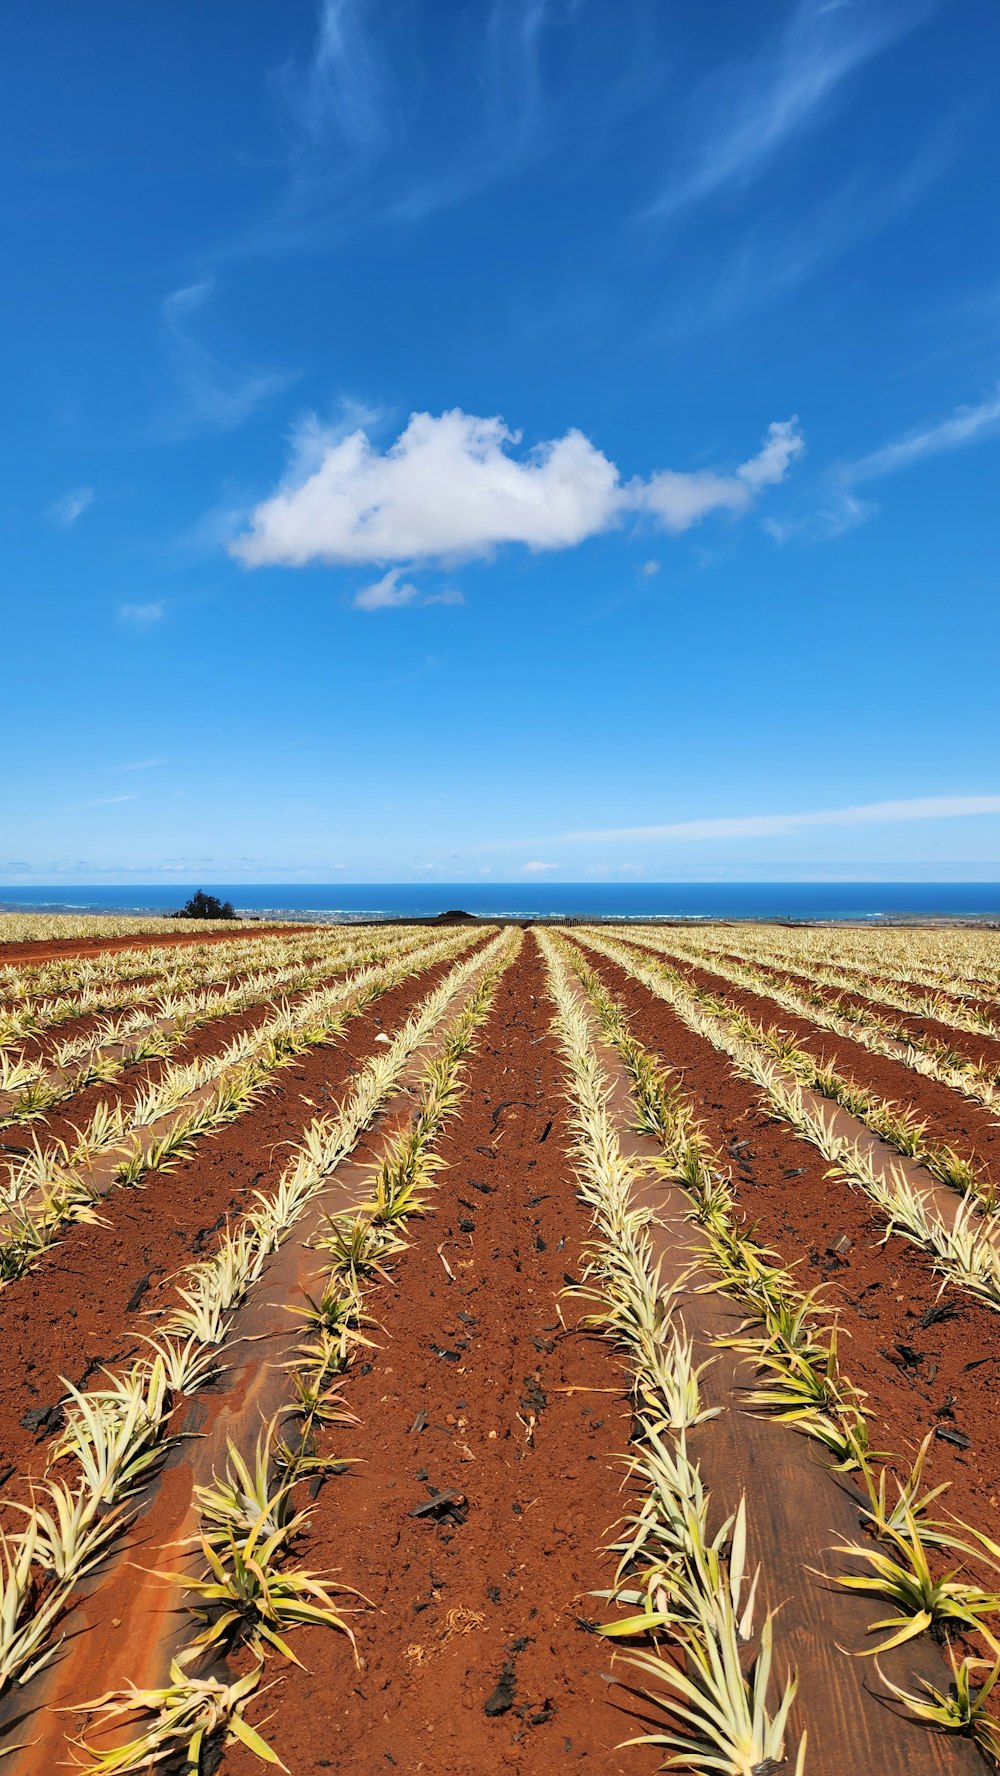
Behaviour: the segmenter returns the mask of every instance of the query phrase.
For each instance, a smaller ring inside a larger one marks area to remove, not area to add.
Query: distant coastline
[[[1000,883],[855,882],[594,884],[590,883],[274,884],[198,882],[173,885],[51,885],[20,887],[0,885],[0,911],[151,916],[173,911],[195,886],[232,901],[240,915],[257,919],[337,922],[434,917],[454,908],[481,918],[531,918],[671,920],[784,920],[810,922],[949,922],[1000,923]]]

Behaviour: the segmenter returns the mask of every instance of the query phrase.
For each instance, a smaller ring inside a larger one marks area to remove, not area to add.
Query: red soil
[[[580,1626],[607,1610],[590,1592],[611,1582],[611,1564],[597,1554],[621,1508],[619,1462],[631,1429],[622,1373],[604,1343],[579,1330],[580,1303],[563,1301],[568,1331],[561,1329],[556,1305],[568,1275],[578,1275],[589,1223],[571,1185],[561,1064],[546,1030],[551,1014],[536,946],[530,939],[500,987],[477,1053],[468,1065],[468,1092],[440,1150],[447,1163],[427,1221],[412,1225],[413,1244],[373,1303],[381,1351],[349,1375],[344,1398],[361,1423],[332,1437],[334,1451],[359,1463],[323,1486],[301,1551],[303,1566],[327,1568],[368,1595],[376,1607],[352,1617],[363,1668],[355,1669],[345,1638],[325,1629],[300,1631],[294,1646],[307,1671],[285,1666],[265,1735],[297,1776],[325,1770],[368,1776],[394,1769],[444,1776],[547,1776],[551,1769],[640,1774],[660,1765],[655,1750],[614,1748],[637,1729],[621,1690],[607,1683],[611,1649]],[[432,1487],[462,1496],[460,1523],[412,1513],[428,1503]],[[249,1776],[255,1762],[237,1747],[224,1758],[225,1776]],[[456,1276],[449,1281],[437,1249],[440,1245]]]
[[[887,1099],[915,1109],[927,1123],[927,1135],[953,1147],[962,1156],[976,1159],[982,1172],[1000,1188],[1000,1126],[991,1112],[937,1081],[921,1075],[901,1061],[893,1061],[790,1012],[770,998],[735,985],[709,969],[671,957],[665,959],[694,985],[707,987],[719,999],[750,1014],[756,1020],[795,1036],[817,1059],[831,1062],[839,1072]],[[635,948],[644,961],[657,961],[655,954]]]
[[[552,1013],[537,945],[529,935],[466,1065],[466,1093],[438,1148],[445,1161],[427,1218],[410,1224],[411,1245],[370,1300],[379,1348],[349,1371],[343,1394],[359,1425],[330,1434],[330,1451],[355,1463],[317,1489],[314,1514],[297,1550],[302,1566],[331,1573],[373,1601],[351,1618],[362,1663],[356,1669],[344,1635],[304,1627],[292,1639],[305,1671],[273,1657],[266,1676],[280,1680],[249,1712],[296,1775],[384,1776],[386,1769],[446,1776],[545,1776],[580,1766],[602,1776],[643,1776],[663,1766],[656,1748],[616,1749],[642,1726],[625,1691],[608,1680],[612,1649],[585,1629],[608,1609],[592,1592],[611,1583],[613,1563],[600,1553],[623,1509],[620,1460],[632,1427],[623,1373],[610,1347],[580,1327],[582,1303],[560,1292],[581,1271],[589,1219],[574,1191],[562,1065],[549,1026]],[[816,1151],[759,1110],[757,1092],[664,1004],[610,961],[587,955],[633,1013],[635,1032],[681,1073],[711,1139],[733,1163],[737,1202],[758,1236],[842,1312],[842,1368],[870,1397],[873,1443],[912,1453],[927,1428],[936,1430],[926,1477],[952,1482],[944,1506],[989,1533],[1000,1533],[1000,1423],[982,1407],[1000,1378],[998,1318],[954,1290],[944,1298],[958,1318],[932,1318],[939,1293],[927,1259],[898,1238],[884,1244],[865,1197],[830,1179]],[[0,1471],[13,1466],[3,1492],[24,1498],[27,1478],[41,1471],[52,1424],[24,1418],[59,1404],[62,1373],[79,1382],[93,1362],[125,1363],[151,1310],[172,1299],[171,1272],[211,1245],[222,1219],[274,1182],[308,1120],[342,1093],[383,1027],[390,1032],[452,964],[443,963],[381,998],[329,1049],[309,1052],[246,1117],[199,1143],[192,1159],[136,1191],[114,1190],[106,1201],[107,1228],[78,1227],[36,1270],[0,1291]],[[135,1543],[100,1584],[101,1633],[113,1635],[121,1599],[152,1610],[143,1571],[191,1494],[191,1444],[177,1443],[137,1527]],[[224,1755],[223,1776],[255,1776],[261,1766],[239,1746]],[[435,1490],[454,1493],[457,1511],[423,1511]],[[261,1294],[262,1316],[287,1324],[275,1291]],[[97,1650],[90,1695],[111,1683]],[[859,1049],[857,1076],[869,1082],[872,1056]],[[793,1026],[772,1004],[767,1021]],[[185,1428],[198,1428],[199,1396]]]
[[[226,930],[207,932],[147,933],[129,937],[47,939],[22,942],[0,943],[0,965],[40,962],[53,957],[92,957],[112,951],[175,946],[196,943],[216,943],[230,941],[241,936],[250,938],[268,935],[287,935],[313,928],[306,924],[300,925],[281,923],[273,925],[242,922]]]
[[[772,974],[776,986],[784,983],[783,976],[790,981],[792,990],[802,993],[819,992],[831,1010],[836,1010],[838,1003],[856,1008],[873,1015],[888,1018],[896,1026],[920,1038],[949,1047],[967,1059],[994,1069],[1000,1068],[1000,1042],[985,1035],[966,1031],[922,1014],[905,1012],[888,1003],[878,1004],[863,995],[812,979],[793,969],[759,963],[754,959],[753,966],[760,966],[765,974]],[[738,956],[733,959],[746,963],[746,959]]]
[[[935,1431],[926,1468],[927,1482],[950,1481],[947,1509],[995,1537],[1000,1537],[1000,1420],[984,1408],[1000,1383],[1000,1317],[959,1290],[950,1288],[942,1300],[953,1317],[924,1321],[942,1301],[929,1259],[900,1237],[883,1243],[884,1230],[866,1196],[828,1175],[828,1165],[813,1147],[763,1111],[756,1087],[735,1077],[729,1061],[683,1024],[670,1007],[612,962],[588,950],[588,959],[631,1013],[634,1033],[680,1075],[684,1091],[692,1097],[708,1137],[731,1168],[737,1201],[755,1238],[792,1266],[803,1291],[822,1285],[827,1307],[839,1309],[844,1336],[840,1354],[844,1372],[863,1390],[873,1411],[871,1443],[911,1455],[929,1430]],[[967,1447],[947,1440],[957,1434]]]
[[[234,961],[231,972],[224,979],[195,982],[192,988],[174,986],[161,977],[145,977],[142,984],[148,985],[148,995],[117,1010],[114,1006],[115,991],[109,986],[107,1007],[51,1024],[36,1034],[18,1038],[12,1047],[27,1058],[41,1059],[53,1053],[62,1043],[100,1030],[101,1025],[109,1018],[129,1017],[145,1011],[151,1021],[157,1017],[156,1004],[168,993],[204,992],[209,1002],[216,1000],[240,986],[249,978],[250,970]],[[279,984],[274,990],[274,997],[291,999],[322,984],[318,979],[308,987],[292,993]],[[310,965],[319,958],[310,956],[304,965]],[[290,958],[281,967],[290,966],[296,958]],[[336,964],[331,961],[331,975]],[[140,981],[128,983],[138,987]]]
[[[918,995],[923,992],[936,993],[960,1011],[981,1011],[997,1022],[1000,1015],[996,998],[972,996],[971,992],[964,996],[943,985],[935,987],[925,983],[910,982],[873,972],[857,964],[854,969],[844,963],[844,970],[850,978],[855,972],[863,972],[866,984],[876,991],[884,987],[889,995],[896,991]],[[735,950],[722,952],[730,961],[745,963],[749,960],[756,966],[775,976],[785,975],[804,985],[837,994],[842,992],[855,1003],[872,1005],[871,1001],[850,993],[850,988],[842,989],[817,980],[805,972],[806,964],[799,960],[786,962],[746,956]],[[890,1015],[896,1015],[896,1008],[889,1005],[887,997],[886,1008]],[[836,958],[836,965],[841,966],[841,958]]]
[[[337,1043],[307,1052],[294,1066],[281,1070],[272,1089],[238,1121],[199,1140],[192,1157],[168,1172],[150,1172],[139,1189],[114,1188],[101,1205],[105,1225],[77,1224],[33,1269],[0,1290],[0,1483],[17,1470],[23,1475],[40,1472],[64,1392],[63,1376],[80,1385],[96,1366],[122,1363],[141,1353],[139,1332],[156,1328],[147,1317],[164,1278],[210,1249],[224,1218],[242,1212],[253,1189],[266,1190],[280,1176],[289,1148],[316,1114],[337,1101],[383,1030],[393,1030],[453,964],[443,962],[385,994],[348,1025]]]

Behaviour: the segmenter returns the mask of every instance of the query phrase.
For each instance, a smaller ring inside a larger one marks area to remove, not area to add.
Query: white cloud
[[[464,594],[457,588],[446,588],[439,592],[427,595],[421,600],[424,605],[437,605],[451,606],[464,605],[465,601]]]
[[[744,510],[749,503],[750,495],[746,485],[732,477],[724,477],[708,471],[691,473],[664,470],[653,475],[644,487],[635,484],[636,503],[652,514],[670,531],[681,532],[700,522],[710,512],[725,509],[735,513]]]
[[[165,604],[161,601],[155,601],[142,604],[125,603],[119,606],[119,615],[121,619],[140,627],[148,626],[161,620],[165,613]]]
[[[201,431],[231,431],[243,424],[260,404],[287,387],[291,379],[288,375],[273,372],[238,370],[224,363],[196,340],[191,329],[191,318],[204,308],[215,292],[214,279],[207,279],[173,290],[162,303],[161,314],[178,396],[176,408],[170,419],[169,429],[173,436],[185,436]]]
[[[558,869],[558,865],[544,861],[532,860],[521,866],[522,873],[539,875]]]
[[[661,562],[656,559],[648,559],[640,565],[639,572],[645,577],[652,577],[659,573],[661,569]]]
[[[798,428],[798,418],[794,415],[791,420],[784,422],[772,422],[759,452],[736,469],[736,476],[753,493],[768,485],[777,485],[784,479],[793,460],[804,448],[804,441]]]
[[[818,122],[837,89],[858,68],[918,22],[926,7],[912,0],[905,6],[874,5],[871,0],[800,0],[779,43],[740,68],[723,59],[720,73],[695,93],[694,154],[667,181],[648,215],[661,217],[709,197],[728,186],[747,186],[795,135]]]
[[[571,832],[560,835],[561,839],[584,842],[611,841],[692,841],[721,838],[752,838],[778,835],[808,827],[850,826],[1000,814],[1000,795],[917,798],[851,806],[839,809],[780,814],[754,815],[704,819],[634,828]]]
[[[64,494],[50,506],[50,517],[55,524],[62,528],[71,528],[94,501],[94,490],[90,487],[81,487]]]
[[[359,590],[351,601],[356,608],[368,611],[401,607],[415,603],[424,606],[439,604],[447,606],[465,604],[463,592],[453,588],[445,588],[439,592],[425,594],[412,582],[400,580],[405,569],[401,567],[388,570],[381,578]]]
[[[960,407],[947,419],[922,430],[915,430],[846,466],[845,475],[849,481],[867,481],[895,473],[926,457],[953,451],[994,433],[1000,428],[1000,386],[992,394],[977,405]]]
[[[412,603],[420,595],[417,586],[412,583],[400,580],[403,568],[391,569],[380,579],[359,590],[352,601],[356,608],[370,611],[379,609],[396,608]]]
[[[712,511],[727,510],[735,514],[746,511],[755,496],[766,486],[777,484],[784,478],[791,463],[805,446],[795,417],[788,421],[772,423],[760,452],[726,476],[707,471],[684,473],[668,470],[653,474],[645,485],[633,484],[636,504],[654,513],[668,530],[679,532],[691,527]]]
[[[826,503],[802,517],[779,520],[764,518],[764,527],[779,545],[796,537],[815,541],[835,538],[878,515],[879,504],[854,492],[856,486],[905,471],[916,463],[975,444],[1000,432],[1000,385],[976,405],[958,407],[947,419],[908,432],[864,456],[835,466],[826,477]]]
[[[250,566],[281,561],[295,566],[312,559],[349,563],[483,554],[502,542],[519,541],[536,548],[566,548],[612,523],[619,496],[618,470],[578,430],[560,439],[537,447],[524,462],[513,458],[504,447],[518,440],[499,419],[482,419],[454,410],[438,417],[415,413],[401,436],[383,455],[373,448],[363,430],[328,445],[319,466],[300,484],[287,484],[253,513],[250,532],[233,545],[234,552]]]
[[[743,511],[763,488],[782,479],[803,445],[795,420],[771,424],[761,451],[728,475],[663,471],[623,484],[617,468],[579,429],[533,447],[518,459],[511,451],[521,440],[501,419],[475,417],[455,409],[438,416],[415,413],[398,439],[382,453],[360,427],[345,437],[325,436],[314,421],[301,430],[284,484],[252,512],[249,529],[230,544],[231,552],[247,566],[299,565],[318,560],[341,565],[464,559],[486,555],[503,543],[520,543],[537,550],[568,548],[611,528],[627,514],[645,514],[674,531],[684,530],[714,510]],[[375,604],[408,602],[395,586],[383,583]]]

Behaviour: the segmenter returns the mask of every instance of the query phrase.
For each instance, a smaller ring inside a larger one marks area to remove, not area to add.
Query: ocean
[[[596,884],[539,882],[395,884],[261,884],[200,882],[196,885],[234,905],[238,912],[258,917],[349,922],[369,918],[431,917],[454,908],[484,917],[673,918],[697,920],[729,919],[860,920],[943,918],[1000,919],[1000,884],[951,882],[947,883],[861,882]],[[0,886],[0,912],[28,911],[157,915],[173,911],[187,899],[191,886],[151,885],[53,885],[33,887]]]

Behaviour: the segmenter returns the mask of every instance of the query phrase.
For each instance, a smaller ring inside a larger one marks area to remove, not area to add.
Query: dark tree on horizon
[[[174,918],[206,919],[217,920],[237,920],[238,916],[231,902],[222,900],[199,889],[189,899],[182,908],[170,915]]]

